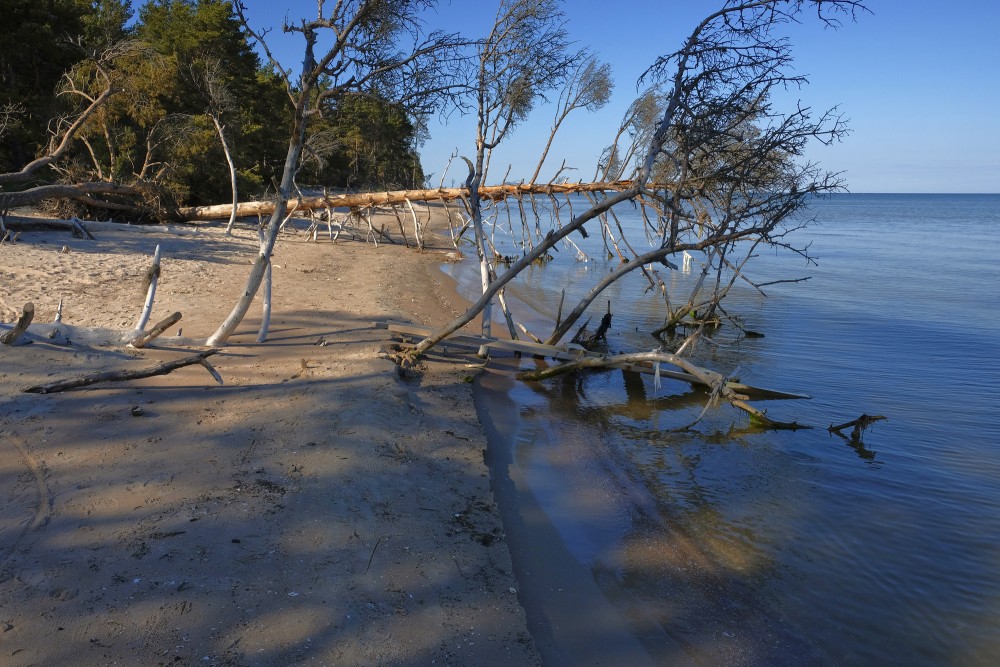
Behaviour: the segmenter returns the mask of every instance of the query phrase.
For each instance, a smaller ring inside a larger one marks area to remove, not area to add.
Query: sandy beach
[[[112,369],[143,368],[192,353],[183,340],[204,341],[228,313],[242,289],[256,248],[256,233],[245,224],[230,238],[215,224],[170,231],[95,231],[96,240],[77,239],[64,232],[32,232],[0,247],[0,322],[13,323],[25,302],[34,302],[37,323],[51,323],[62,298],[62,330],[52,340],[29,329],[29,344],[0,345],[0,618],[0,663],[7,665],[531,665],[539,662],[526,625],[484,457],[486,439],[472,404],[467,359],[437,360],[401,375],[385,353],[391,335],[372,324],[384,318],[440,325],[465,306],[439,268],[451,247],[439,237],[424,251],[342,235],[337,243],[298,232],[283,233],[274,252],[274,311],[268,343],[256,344],[259,303],[212,364],[225,381],[222,387],[198,364],[162,376],[44,395],[23,393],[28,386]],[[157,243],[163,252],[162,270],[151,323],[179,310],[184,319],[142,352],[91,334],[96,326],[124,333],[134,327],[144,300],[143,277]],[[399,230],[390,215],[385,230]]]

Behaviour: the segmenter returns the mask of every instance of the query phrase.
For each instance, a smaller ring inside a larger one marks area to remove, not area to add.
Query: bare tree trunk
[[[273,267],[269,257],[264,278],[264,289],[262,309],[261,323],[256,342],[261,343],[265,342],[268,334],[271,315],[272,277]],[[263,230],[258,228],[259,243],[264,244],[264,239]]]
[[[134,329],[140,332],[144,330],[149,319],[154,301],[160,272],[161,249],[159,243],[155,248],[152,265],[147,273],[147,278],[148,282],[147,293],[143,309]]]
[[[12,329],[0,336],[0,344],[9,345],[13,345],[26,331],[34,317],[34,306],[32,302],[29,302],[24,305],[22,314]]]
[[[211,335],[206,344],[212,347],[223,345],[243,320],[260,286],[269,265],[271,255],[287,209],[294,182],[294,176],[304,145],[306,124],[305,117],[305,106],[308,102],[307,95],[303,94],[296,109],[296,124],[286,157],[282,178],[272,212],[244,291],[229,315],[220,327]]]
[[[469,196],[468,188],[431,188],[425,189],[343,194],[329,194],[320,196],[289,199],[286,205],[302,210],[333,208],[359,208],[371,206],[405,205],[407,201],[453,201]],[[632,187],[634,182],[627,180],[609,182],[532,184],[507,184],[492,186],[479,186],[481,198],[496,201],[508,198],[518,198],[531,194],[569,194],[581,192],[621,192]],[[231,216],[232,204],[219,204],[207,206],[179,208],[177,212],[178,218],[185,221],[218,220]],[[276,204],[275,200],[242,202],[237,205],[237,217],[256,215],[271,215]]]
[[[226,230],[226,235],[231,235],[236,218],[238,204],[237,175],[235,165],[224,133],[224,129],[215,113],[211,113],[210,116],[216,129],[228,164],[230,175],[232,195],[232,210]]]
[[[471,306],[462,314],[451,322],[439,328],[413,348],[411,354],[415,356],[425,352],[454,332],[470,322],[480,313],[497,293],[502,288],[533,262],[544,254],[566,236],[582,227],[590,220],[595,218],[616,204],[632,199],[639,194],[639,185],[633,188],[609,197],[571,221],[563,228],[549,232],[541,242],[492,282],[488,290]]]

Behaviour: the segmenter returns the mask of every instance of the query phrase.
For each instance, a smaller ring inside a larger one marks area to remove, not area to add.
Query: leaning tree
[[[731,284],[738,279],[753,283],[745,271],[746,263],[760,246],[778,247],[807,255],[807,249],[793,245],[787,234],[803,224],[795,214],[807,207],[811,197],[843,188],[842,178],[804,159],[804,148],[809,141],[833,142],[847,131],[837,110],[816,113],[800,103],[787,110],[776,107],[774,93],[805,84],[804,77],[791,71],[792,50],[781,29],[814,13],[820,22],[834,27],[865,9],[855,0],[731,0],[699,23],[677,51],[657,58],[640,79],[649,89],[633,107],[613,145],[604,153],[602,173],[628,177],[628,187],[616,192],[594,194],[591,207],[537,238],[525,254],[492,282],[477,301],[459,317],[435,331],[409,351],[413,356],[423,353],[479,315],[502,288],[526,268],[575,232],[585,235],[595,220],[605,220],[615,205],[631,201],[642,207],[645,237],[619,245],[622,263],[600,279],[545,339],[551,345],[561,340],[607,287],[631,272],[641,271],[666,299],[668,327],[697,307],[703,319],[719,310]],[[672,300],[660,270],[674,270],[684,252],[703,254],[705,268],[696,293],[679,302]],[[687,367],[688,363],[677,354],[663,352],[660,359]],[[695,329],[687,343],[699,334]]]
[[[475,55],[470,61],[469,87],[466,91],[476,118],[475,154],[473,159],[464,157],[470,171],[465,183],[467,191],[465,203],[474,230],[483,291],[487,290],[494,277],[493,256],[483,222],[483,205],[480,189],[485,183],[492,153],[518,124],[525,119],[540,97],[560,84],[573,62],[575,55],[570,53],[568,36],[564,26],[565,18],[558,0],[501,0],[492,26],[488,34],[475,44]],[[484,336],[490,333],[491,309],[488,301],[484,308],[482,321]],[[515,336],[508,310],[504,307],[511,333]]]
[[[328,7],[322,0],[318,0],[315,19],[285,24],[284,31],[301,35],[304,41],[304,55],[300,73],[296,78],[278,62],[269,48],[264,33],[253,28],[247,19],[245,4],[237,0],[233,5],[244,26],[261,47],[269,61],[284,81],[292,111],[292,130],[274,205],[243,293],[226,319],[207,341],[210,346],[221,345],[230,337],[245,316],[262,282],[295,185],[295,179],[306,144],[308,125],[334,101],[354,95],[370,95],[402,105],[415,115],[430,113],[450,92],[456,53],[461,43],[457,36],[438,32],[424,33],[418,14],[434,4],[434,0],[341,0]]]

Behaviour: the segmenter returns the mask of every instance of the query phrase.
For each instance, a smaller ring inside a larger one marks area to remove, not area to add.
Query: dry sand
[[[144,367],[188,353],[169,340],[141,353],[87,342],[82,327],[132,328],[143,303],[141,279],[156,243],[162,245],[163,265],[152,322],[178,309],[184,336],[204,340],[225,317],[244,285],[257,242],[246,226],[232,239],[212,225],[184,235],[125,231],[95,233],[97,241],[75,239],[63,232],[24,233],[17,244],[0,246],[0,321],[12,322],[26,301],[35,302],[37,322],[52,322],[60,297],[71,346],[57,345],[36,336],[30,345],[0,346],[0,632],[1,665],[527,665],[539,663],[518,600],[510,560],[483,457],[487,441],[474,411],[464,362],[435,362],[403,378],[381,352],[390,337],[371,323],[388,317],[433,324],[447,321],[464,305],[440,269],[447,243],[425,252],[355,240],[309,242],[304,234],[284,234],[274,254],[274,312],[269,342],[257,346],[258,304],[213,364],[226,381],[221,387],[198,365],[165,376],[47,395],[22,393],[27,386],[108,369]]]

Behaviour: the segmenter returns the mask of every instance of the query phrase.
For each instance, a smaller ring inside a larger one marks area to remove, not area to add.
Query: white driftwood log
[[[391,205],[405,205],[407,201],[448,201],[460,199],[469,193],[466,188],[438,188],[430,189],[342,194],[329,194],[321,196],[292,198],[288,202],[289,209],[303,210],[335,207],[358,208]],[[566,194],[578,192],[594,192],[623,191],[634,185],[630,180],[610,182],[546,184],[507,184],[496,186],[481,186],[478,193],[482,199],[499,200],[533,194]],[[230,217],[233,208],[231,203],[197,207],[186,207],[178,209],[178,216],[183,220],[216,220]],[[274,200],[243,202],[238,204],[236,216],[240,217],[273,213],[275,206]]]
[[[135,327],[136,331],[143,331],[149,319],[154,301],[160,271],[161,249],[159,243],[155,248],[152,265],[147,273],[148,283],[147,294],[143,309]]]
[[[180,320],[183,315],[179,312],[175,312],[158,323],[148,332],[141,333],[133,338],[128,344],[131,348],[141,348],[166,331],[171,326]]]

